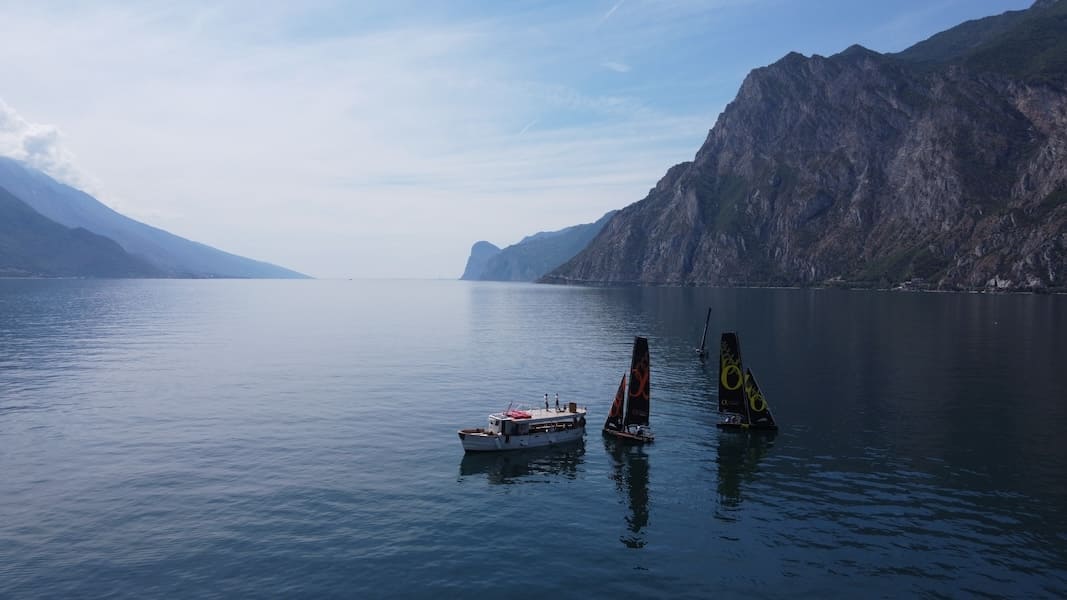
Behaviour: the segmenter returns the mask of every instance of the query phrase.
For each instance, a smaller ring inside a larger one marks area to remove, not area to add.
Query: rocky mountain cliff
[[[494,281],[534,281],[566,262],[587,246],[617,211],[610,211],[593,223],[572,226],[557,231],[541,232],[525,237],[519,242],[501,250],[486,242],[479,242],[474,245],[462,279]]]
[[[1067,289],[1067,1],[1042,0],[1030,8],[963,24],[893,56],[854,46],[832,57],[791,55],[748,74],[735,100],[724,110],[693,161],[673,166],[644,199],[622,210],[581,253],[542,280],[549,282],[738,285],[859,285],[885,287],[898,284],[947,289]]]
[[[488,262],[491,258],[500,252],[500,248],[493,244],[487,241],[478,241],[472,246],[470,254],[463,273],[460,280],[480,280]]]

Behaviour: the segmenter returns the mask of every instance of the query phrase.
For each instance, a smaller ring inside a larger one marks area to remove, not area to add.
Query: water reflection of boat
[[[585,453],[584,442],[580,441],[565,447],[540,448],[502,453],[465,453],[460,464],[460,474],[462,478],[485,474],[489,483],[498,484],[522,483],[528,480],[545,480],[558,477],[571,479],[575,478],[578,467],[583,462]]]
[[[649,493],[648,489],[649,469],[648,457],[643,446],[638,446],[605,437],[605,447],[609,456],[612,460],[611,478],[615,481],[617,491],[628,501],[629,515],[625,518],[628,532],[620,537],[621,543],[631,548],[640,548],[646,545],[644,535],[649,519]]]
[[[770,431],[759,435],[719,435],[717,451],[718,483],[718,494],[720,504],[728,508],[734,508],[740,505],[742,498],[742,484],[751,480],[757,471],[759,463],[768,453],[774,444],[776,433]]]

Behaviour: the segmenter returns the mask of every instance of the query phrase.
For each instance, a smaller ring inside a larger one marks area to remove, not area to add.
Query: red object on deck
[[[505,412],[504,415],[516,419],[521,419],[532,418],[531,414],[525,411],[517,410],[512,409]]]

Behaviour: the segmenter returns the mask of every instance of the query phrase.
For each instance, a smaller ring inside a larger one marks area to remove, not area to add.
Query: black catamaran
[[[626,376],[624,373],[603,430],[604,434],[627,440],[643,443],[654,441],[654,436],[649,426],[650,398],[650,366],[648,342],[645,337],[635,337],[634,341],[628,389]]]
[[[706,340],[712,310],[709,306],[707,313],[702,337],[700,347],[696,349],[697,356],[702,360],[707,357]]]
[[[745,429],[774,430],[778,429],[768,404],[750,370],[743,370],[740,345],[737,334],[732,332],[724,332],[721,337],[720,352],[719,397],[719,411],[722,417],[717,426],[724,429]]]

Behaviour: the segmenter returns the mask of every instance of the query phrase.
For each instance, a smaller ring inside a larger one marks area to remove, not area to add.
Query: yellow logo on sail
[[[767,408],[767,404],[761,392],[752,382],[752,378],[746,373],[745,380],[745,391],[749,398],[749,402],[751,410],[757,413],[765,411]]]
[[[721,359],[720,368],[721,373],[720,377],[723,388],[730,391],[736,390],[740,388],[743,380],[739,362],[733,355],[728,345],[724,343],[721,348],[720,355]]]
[[[741,385],[741,380],[742,380],[740,368],[736,365],[731,364],[725,366],[722,371],[721,379],[724,389],[732,391],[738,389]]]

